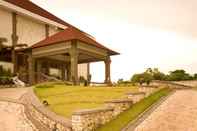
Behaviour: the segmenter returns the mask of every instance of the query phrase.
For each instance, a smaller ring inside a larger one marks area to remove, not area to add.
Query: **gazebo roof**
[[[90,45],[95,46],[99,48],[107,50],[110,55],[118,55],[119,53],[112,50],[106,47],[99,43],[95,40],[92,38],[91,38],[84,33],[81,32],[73,28],[68,28],[64,30],[49,37],[48,37],[45,39],[33,45],[32,48],[37,48],[51,45],[56,44],[62,42],[64,42],[74,40],[78,40]]]

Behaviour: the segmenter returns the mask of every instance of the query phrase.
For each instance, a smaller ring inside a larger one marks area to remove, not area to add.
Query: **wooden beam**
[[[78,43],[78,49],[79,49],[90,52],[90,53],[102,56],[105,56],[105,58],[108,54],[106,50],[102,49],[92,45],[85,43],[81,41],[76,42]]]
[[[17,15],[14,11],[12,14],[12,58],[13,68],[13,72],[16,73],[17,71],[17,65],[15,50],[14,50],[16,45],[17,45],[18,38],[17,33]]]
[[[105,56],[99,55],[85,50],[79,49],[79,55],[82,54],[89,56],[96,59],[101,59],[103,60],[107,57]]]
[[[47,24],[45,24],[45,36],[46,38],[49,37],[49,25]]]

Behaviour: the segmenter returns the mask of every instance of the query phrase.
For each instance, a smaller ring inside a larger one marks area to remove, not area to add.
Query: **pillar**
[[[70,63],[68,63],[66,64],[67,76],[67,81],[71,81],[71,74],[70,67]]]
[[[89,76],[90,78],[90,63],[87,63],[87,80],[88,78]]]
[[[49,37],[49,25],[47,23],[45,26],[45,36],[46,38]]]
[[[17,73],[17,65],[16,60],[17,62],[16,57],[15,48],[17,44],[18,39],[17,32],[17,17],[16,19],[17,15],[17,14],[13,12],[12,15],[12,58],[13,68],[13,72],[14,74]]]
[[[104,62],[105,64],[105,83],[110,84],[111,84],[111,80],[110,69],[111,61],[110,56],[107,56],[107,57]]]
[[[50,75],[50,70],[49,70],[51,66],[49,61],[47,61],[46,64],[45,74],[48,75]]]
[[[71,62],[70,66],[71,76],[71,81],[72,81],[74,85],[78,85],[79,84],[78,81],[78,57],[77,44],[77,40],[72,40],[70,52],[70,64]]]
[[[63,82],[65,80],[65,76],[66,66],[65,64],[62,64],[62,70],[61,73]]]
[[[41,81],[42,77],[41,79],[42,67],[42,61],[41,60],[37,60],[37,81],[40,82],[41,82]]]
[[[32,55],[31,51],[28,55],[28,68],[29,80],[29,84],[32,85],[35,83],[35,60],[32,56]]]

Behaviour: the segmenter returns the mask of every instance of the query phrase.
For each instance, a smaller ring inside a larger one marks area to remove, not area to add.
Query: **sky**
[[[82,0],[31,0],[35,3],[69,23],[90,34],[95,37],[97,41],[110,48],[121,53],[119,56],[113,56],[112,58],[111,71],[112,81],[116,81],[120,78],[127,80],[135,73],[140,73],[150,67],[155,68],[159,68],[160,71],[167,73],[170,71],[177,69],[183,69],[192,74],[197,72],[197,25],[197,1],[195,0]],[[96,81],[99,82],[104,81],[104,65],[103,61],[98,63],[92,63],[90,67],[92,76],[92,81]]]

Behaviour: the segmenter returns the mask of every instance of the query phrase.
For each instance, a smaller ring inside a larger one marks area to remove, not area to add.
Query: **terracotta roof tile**
[[[33,45],[32,48],[37,48],[46,46],[62,42],[64,42],[72,40],[78,40],[84,42],[88,44],[90,44],[99,48],[106,49],[104,50],[110,51],[108,52],[112,55],[115,55],[120,54],[116,52],[111,50],[108,48],[99,43],[95,40],[91,38],[77,30],[73,28],[69,28],[65,29],[65,30],[51,36]]]

